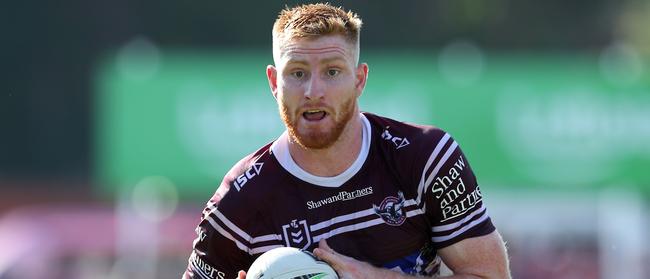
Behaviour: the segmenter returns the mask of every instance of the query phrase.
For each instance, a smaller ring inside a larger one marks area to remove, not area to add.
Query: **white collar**
[[[362,144],[360,153],[352,165],[339,175],[332,177],[324,177],[311,174],[301,168],[293,159],[290,154],[288,146],[288,132],[286,131],[274,142],[270,148],[282,167],[294,176],[306,182],[320,186],[329,187],[338,187],[342,185],[356,174],[362,167],[368,155],[371,141],[371,127],[369,122],[363,114],[359,114],[363,124],[362,135]]]

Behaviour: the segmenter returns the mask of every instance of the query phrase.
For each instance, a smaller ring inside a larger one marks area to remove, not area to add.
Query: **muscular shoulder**
[[[403,122],[388,118],[368,113],[364,113],[373,127],[373,134],[378,135],[382,140],[383,145],[391,146],[394,150],[406,151],[424,147],[431,145],[431,142],[438,142],[445,136],[446,132],[439,128],[434,126],[416,124]]]
[[[377,138],[377,142],[383,152],[395,160],[399,160],[403,164],[414,161],[424,155],[423,153],[431,153],[438,143],[450,137],[446,132],[439,128],[434,126],[422,125],[402,122],[392,119],[371,114],[365,113],[370,122],[373,127],[373,137]]]
[[[368,113],[363,113],[372,125],[373,142],[377,152],[382,158],[384,163],[390,166],[403,185],[411,185],[408,187],[419,187],[422,171],[427,163],[428,158],[440,143],[448,139],[449,135],[441,129],[433,126],[421,125],[402,122],[392,119],[375,115]]]

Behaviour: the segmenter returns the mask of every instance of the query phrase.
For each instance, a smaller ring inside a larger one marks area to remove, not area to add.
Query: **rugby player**
[[[436,127],[405,123],[359,110],[358,99],[365,88],[369,65],[359,62],[359,38],[362,21],[356,14],[327,4],[311,4],[283,9],[272,27],[274,65],[267,66],[266,73],[272,94],[287,130],[275,140],[239,161],[228,173],[204,209],[184,278],[244,278],[246,270],[259,255],[275,247],[290,246],[308,250],[331,265],[342,278],[409,278],[415,276],[437,276],[442,262],[454,273],[449,278],[510,278],[508,260],[504,242],[492,223],[472,169],[456,141],[447,133]]]

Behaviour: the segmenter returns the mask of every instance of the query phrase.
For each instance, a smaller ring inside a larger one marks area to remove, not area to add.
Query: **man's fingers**
[[[238,273],[238,275],[237,279],[245,279],[246,277],[246,272],[242,270],[241,269]]]
[[[339,261],[338,256],[333,254],[333,253],[321,248],[315,248],[314,251],[314,255],[318,258],[326,262],[331,265],[334,269],[337,269],[338,263]]]
[[[331,249],[327,243],[326,239],[323,239],[319,241],[319,248],[321,248],[333,253],[335,253],[335,252],[332,248]]]
[[[336,252],[331,248],[327,244],[327,243],[324,239],[319,242],[319,247],[315,248],[313,252],[315,256],[324,261],[328,263],[337,271],[341,264],[343,259],[341,255]]]
[[[335,256],[333,252],[334,252],[327,244],[325,240],[324,239],[319,242],[319,246],[313,250],[314,255],[320,259],[330,262],[330,259],[334,256]]]

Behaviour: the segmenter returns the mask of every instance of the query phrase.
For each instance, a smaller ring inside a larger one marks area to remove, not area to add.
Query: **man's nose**
[[[325,92],[325,85],[323,79],[322,81],[319,75],[312,75],[308,83],[307,87],[305,91],[305,97],[308,99],[319,99],[323,97]]]

